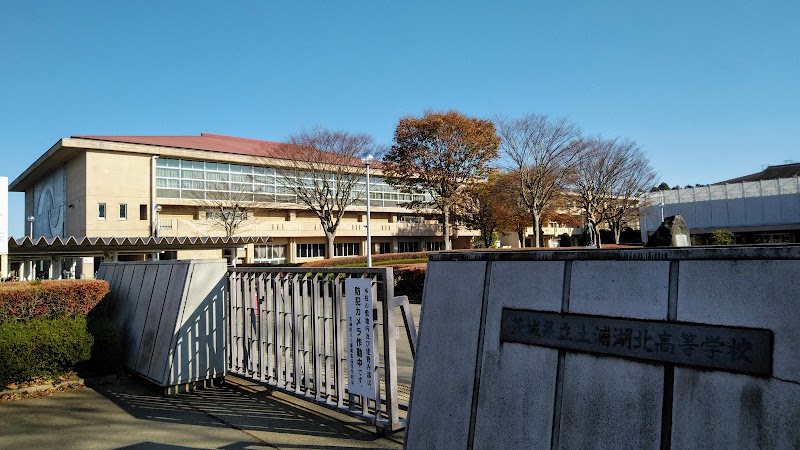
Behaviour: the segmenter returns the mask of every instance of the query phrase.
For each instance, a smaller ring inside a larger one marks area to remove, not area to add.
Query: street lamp
[[[30,226],[30,233],[31,241],[33,238],[33,229],[35,218],[35,216],[31,215],[27,217],[27,221],[29,222]]]
[[[155,221],[154,233],[154,237],[158,239],[160,232],[160,213],[162,209],[162,207],[160,204],[156,204],[154,208],[155,214],[154,223]]]
[[[361,160],[366,168],[366,206],[367,240],[367,268],[372,267],[372,255],[371,232],[370,202],[370,167],[374,159],[372,155],[370,154]]]
[[[30,226],[30,236],[31,242],[33,239],[33,228],[35,219],[35,215],[31,215],[27,217],[27,221],[29,222]],[[36,279],[35,272],[35,263],[32,259],[30,262],[30,269],[29,280],[34,280]]]

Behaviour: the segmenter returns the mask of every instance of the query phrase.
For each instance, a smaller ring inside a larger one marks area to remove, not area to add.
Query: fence
[[[344,269],[278,268],[234,268],[228,272],[230,290],[228,348],[228,372],[252,379],[329,408],[360,418],[382,430],[393,431],[405,427],[405,420],[401,420],[397,388],[397,360],[396,345],[397,331],[395,327],[393,273],[391,268]],[[351,277],[371,279],[374,293],[373,330],[376,359],[373,376],[375,380],[375,401],[346,391],[347,367],[344,289],[344,280]]]

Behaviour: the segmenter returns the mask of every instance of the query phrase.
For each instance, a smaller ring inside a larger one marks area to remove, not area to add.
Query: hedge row
[[[0,284],[0,324],[9,321],[25,321],[37,318],[48,318],[52,319],[85,316],[94,307],[98,304],[109,291],[108,282],[101,280],[46,280],[42,281],[6,283]]]
[[[358,263],[366,263],[366,256],[355,256],[353,257],[345,257],[313,261],[302,264],[301,267],[316,267],[320,268],[335,267]],[[394,261],[421,259],[427,259],[430,254],[436,252],[409,252],[407,253],[393,253],[372,255],[372,259],[373,263],[389,262]]]
[[[422,297],[426,271],[426,266],[422,264],[395,266],[394,271],[395,289],[394,291],[396,296],[407,295],[411,303],[418,303],[422,301]]]
[[[90,359],[94,340],[87,328],[87,320],[84,316],[75,318],[35,319],[25,322],[10,321],[5,323],[0,323],[0,389],[10,383],[30,380],[43,377],[53,377],[70,370],[77,364]]]

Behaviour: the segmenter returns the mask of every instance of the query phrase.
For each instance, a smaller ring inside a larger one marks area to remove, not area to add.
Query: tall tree
[[[454,111],[444,113],[428,112],[422,118],[408,117],[400,119],[394,135],[394,144],[385,157],[385,172],[388,182],[408,192],[423,193],[429,195],[429,200],[409,203],[410,207],[432,207],[442,214],[443,238],[446,250],[452,248],[450,237],[450,221],[454,208],[461,199],[466,185],[471,180],[485,176],[487,172],[486,164],[498,155],[499,140],[492,121],[467,117]]]
[[[373,154],[378,150],[371,135],[315,128],[310,131],[304,131],[289,137],[285,148],[293,157],[286,161],[286,167],[279,170],[277,179],[286,194],[294,194],[298,202],[306,206],[318,216],[324,232],[326,241],[326,258],[334,257],[334,241],[339,224],[348,207],[364,196],[364,167],[359,157],[368,154]]]
[[[622,220],[636,205],[637,197],[652,184],[655,174],[646,156],[638,145],[634,141],[623,139],[603,139],[598,137],[586,141],[588,150],[581,159],[576,169],[575,189],[587,220],[587,230],[596,240],[597,247],[601,246],[598,226],[604,221],[612,222],[612,228],[616,228],[615,235],[617,242]]]
[[[576,165],[585,149],[583,141],[579,139],[581,131],[578,126],[569,122],[565,118],[553,119],[545,115],[532,114],[516,119],[498,119],[498,132],[502,140],[501,148],[518,177],[519,190],[522,201],[530,213],[534,231],[534,247],[542,246],[541,237],[542,213],[551,201],[568,183]]]

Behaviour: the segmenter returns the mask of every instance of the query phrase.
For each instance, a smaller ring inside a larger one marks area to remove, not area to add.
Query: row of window
[[[297,244],[297,258],[325,257],[325,244],[314,243],[312,244]],[[334,243],[334,256],[361,256],[359,243]],[[398,252],[401,253],[421,251],[422,245],[419,241],[400,241],[398,244]],[[425,243],[425,251],[440,251],[444,249],[444,245],[442,241],[430,241]],[[385,254],[392,253],[391,242],[380,242],[378,245],[378,254]],[[259,259],[259,251],[257,248],[256,253],[256,259]],[[264,248],[263,252],[268,252]]]
[[[119,220],[128,220],[128,205],[124,203],[120,203],[118,211],[119,212],[118,216]],[[106,220],[107,216],[107,203],[98,203],[98,219],[102,220]],[[139,212],[140,220],[148,220],[148,206],[145,204],[140,204],[139,208]]]
[[[238,200],[262,202],[280,202],[297,203],[296,197],[280,183],[280,175],[274,168],[255,166],[165,158],[157,158],[156,180],[157,196],[167,198],[201,199],[218,200],[229,198]],[[399,206],[405,202],[430,200],[427,195],[403,193],[388,184],[381,177],[372,177],[370,187],[370,203],[375,206]],[[356,191],[366,191],[366,178],[355,186]],[[314,178],[310,175],[304,179],[312,182]]]

